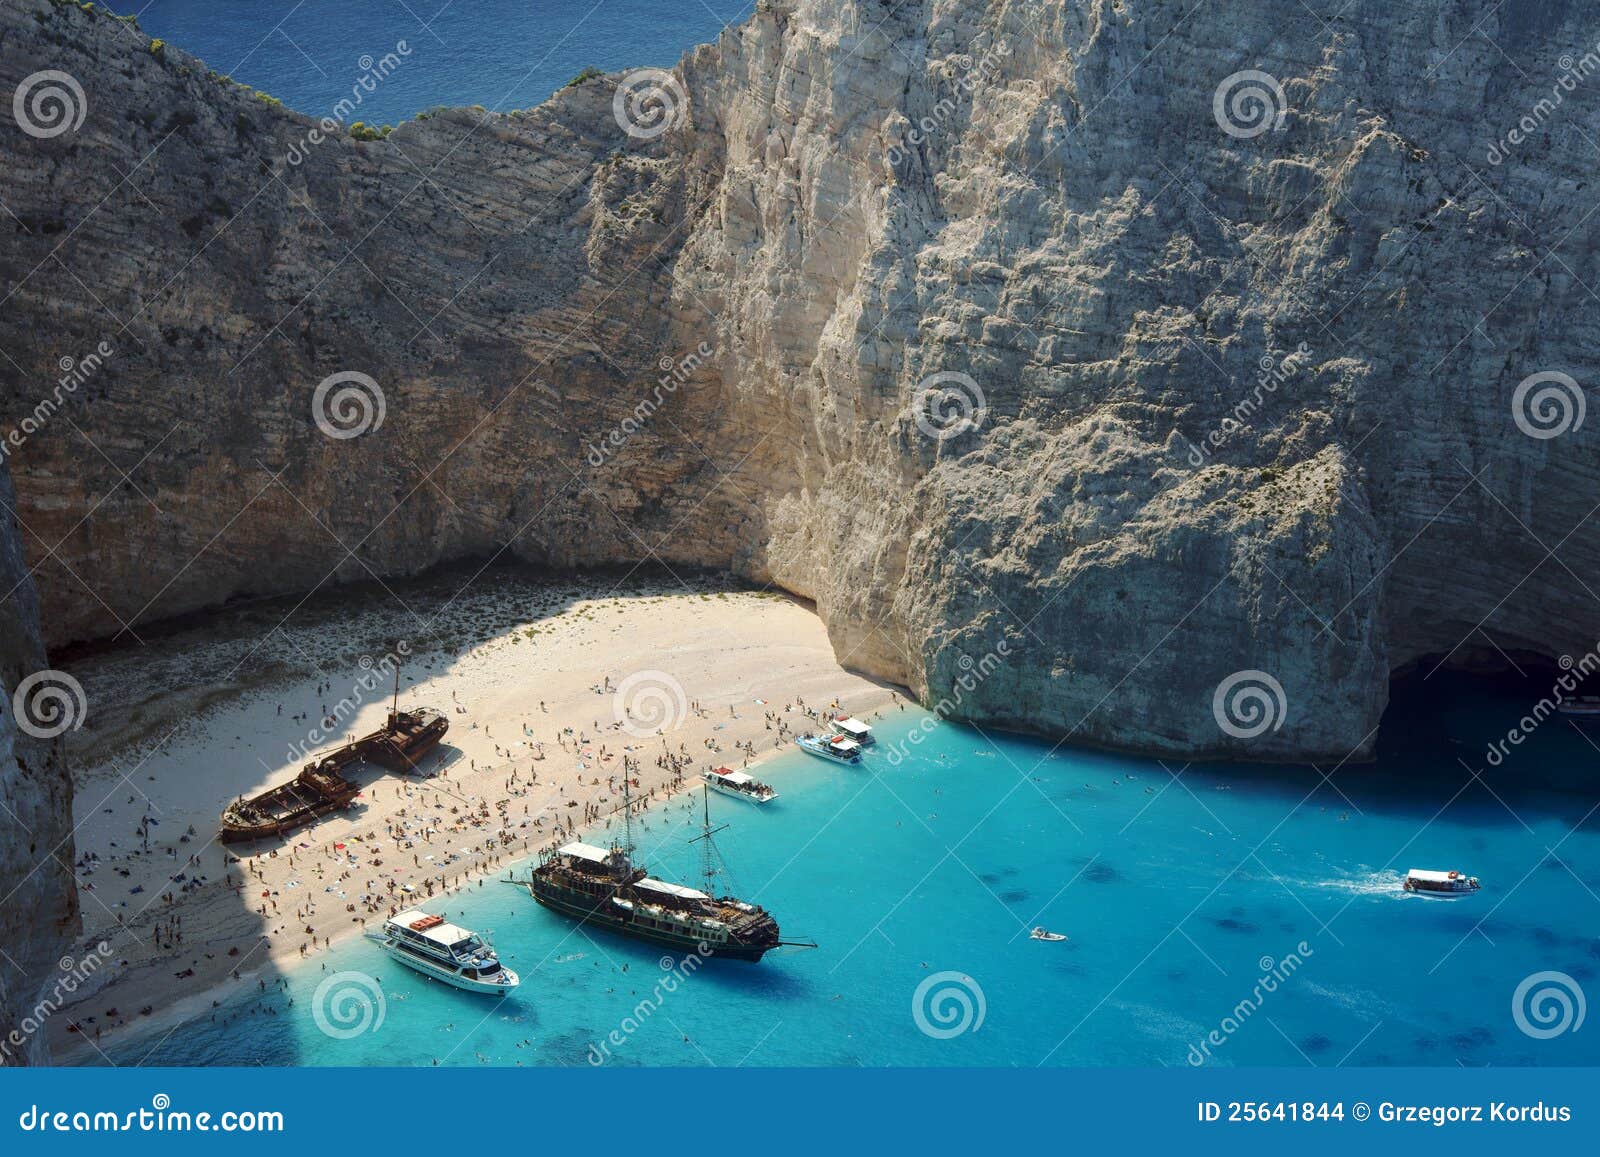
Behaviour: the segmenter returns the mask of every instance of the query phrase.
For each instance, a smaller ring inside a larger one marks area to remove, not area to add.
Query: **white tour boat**
[[[412,969],[464,990],[504,995],[514,990],[519,984],[518,974],[500,964],[492,947],[475,933],[447,922],[444,917],[410,909],[386,921],[381,933],[368,932],[365,937],[378,943],[389,955]]]
[[[1480,888],[1479,878],[1467,876],[1457,871],[1440,871],[1409,869],[1403,884],[1404,891],[1428,898],[1441,899],[1451,899],[1477,892]]]
[[[863,748],[873,746],[876,742],[869,725],[853,717],[837,716],[831,722],[830,727],[834,734],[842,735],[852,740]]]
[[[811,754],[840,763],[855,764],[860,763],[862,754],[860,745],[852,739],[842,735],[819,736],[809,734],[798,737],[795,741],[801,749]]]
[[[710,789],[726,795],[758,803],[767,803],[779,797],[774,789],[743,772],[720,767],[702,774],[702,779]]]

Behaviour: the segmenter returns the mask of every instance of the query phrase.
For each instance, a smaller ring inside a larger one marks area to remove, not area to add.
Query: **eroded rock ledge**
[[[629,137],[612,114],[616,77],[590,79],[524,112],[444,111],[370,142],[343,135],[284,160],[315,122],[266,102],[118,21],[51,0],[19,0],[0,14],[0,78],[6,92],[41,68],[70,72],[88,100],[82,127],[50,139],[0,133],[6,206],[0,346],[10,425],[102,339],[115,350],[13,456],[22,517],[52,640],[108,635],[239,594],[294,591],[500,549],[559,566],[646,559],[727,567],[815,598],[843,661],[940,699],[974,666],[990,673],[959,696],[962,717],[1183,757],[1341,759],[1369,751],[1392,670],[1425,655],[1586,652],[1597,638],[1594,424],[1539,440],[1513,423],[1513,389],[1541,370],[1596,382],[1593,154],[1598,90],[1580,87],[1518,145],[1499,144],[1593,42],[1595,4],[1340,0],[1286,21],[1278,1],[1037,4],[779,0],[682,61],[683,122],[650,141]],[[1220,680],[1244,668],[1269,672],[1285,689],[1283,726],[1246,741],[1218,728],[1211,701]],[[311,419],[316,384],[347,370],[368,374],[385,393],[383,426],[349,441],[325,437]],[[918,385],[933,373],[965,374],[983,393],[979,425],[938,441],[916,422]],[[1213,106],[1220,84],[1247,69],[1282,85],[1267,132],[1224,132]]]

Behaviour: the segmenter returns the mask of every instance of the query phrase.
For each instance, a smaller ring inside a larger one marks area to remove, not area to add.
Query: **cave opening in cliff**
[[[1557,656],[1527,649],[1488,647],[1419,656],[1391,674],[1389,701],[1380,724],[1375,753],[1380,766],[1436,767],[1443,777],[1473,774],[1503,790],[1542,789],[1575,790],[1590,782],[1593,762],[1600,754],[1600,729],[1575,710],[1583,696],[1600,694],[1600,657]],[[1455,768],[1437,758],[1441,751],[1453,756]]]

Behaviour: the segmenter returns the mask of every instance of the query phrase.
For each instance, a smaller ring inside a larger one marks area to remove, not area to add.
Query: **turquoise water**
[[[113,0],[105,6],[121,14],[137,13],[141,29],[202,58],[210,68],[274,96],[300,112],[324,116],[368,70],[361,58],[382,59],[403,39],[411,50],[404,63],[362,100],[361,116],[370,123],[396,123],[437,105],[480,105],[498,112],[538,105],[589,64],[608,71],[644,66],[671,66],[690,46],[715,40],[725,25],[741,21],[752,10],[753,0],[691,0],[681,4],[650,0],[403,0]]]
[[[1376,765],[1339,768],[1330,786],[1317,771],[1215,766],[1184,769],[1177,783],[1160,764],[941,725],[897,767],[886,751],[921,718],[907,714],[879,729],[885,742],[860,770],[793,754],[762,766],[783,797],[765,810],[713,795],[710,809],[741,894],[769,906],[788,935],[814,937],[818,949],[774,955],[758,966],[710,961],[663,995],[660,950],[576,927],[495,881],[448,901],[449,916],[488,933],[525,984],[501,1003],[425,981],[359,942],[293,973],[286,993],[246,994],[153,1047],[151,1038],[119,1048],[119,1063],[659,1065],[1154,1065],[1159,1064],[1560,1065],[1600,1062],[1600,1024],[1539,1040],[1518,1029],[1512,995],[1528,975],[1556,970],[1593,996],[1600,956],[1600,828],[1592,791],[1518,787],[1535,769],[1590,783],[1598,756],[1583,736],[1550,722],[1487,782],[1472,780],[1457,758],[1481,768],[1482,743],[1527,705],[1468,691],[1386,730],[1397,737]],[[319,983],[341,969],[376,975],[383,991],[383,1023],[347,1040],[324,1035],[311,1016]],[[695,880],[697,812],[680,800],[650,812],[639,857],[668,879]],[[1406,898],[1395,887],[1408,866],[1465,868],[1485,881],[1480,895],[1453,903]],[[1069,935],[1061,944],[1028,939],[1035,924]],[[924,1032],[913,1007],[918,988],[942,972],[922,1006]]]

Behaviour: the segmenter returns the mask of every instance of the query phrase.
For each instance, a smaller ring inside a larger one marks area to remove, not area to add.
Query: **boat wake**
[[[1401,886],[1401,875],[1392,871],[1379,871],[1326,880],[1316,881],[1313,886],[1327,890],[1358,895],[1366,895],[1404,899],[1406,894]]]

